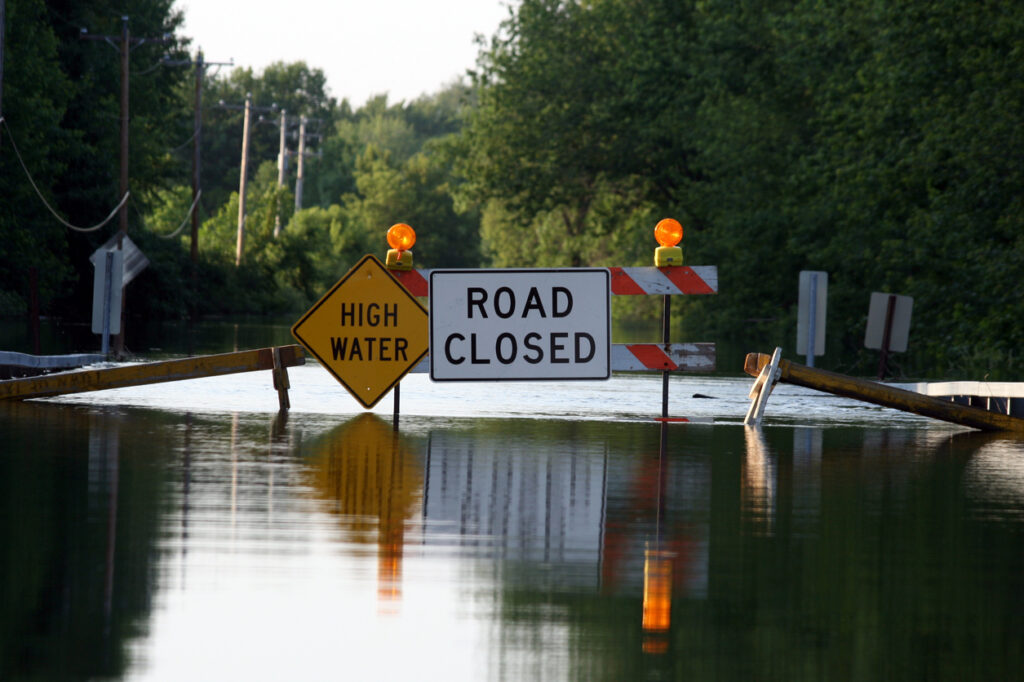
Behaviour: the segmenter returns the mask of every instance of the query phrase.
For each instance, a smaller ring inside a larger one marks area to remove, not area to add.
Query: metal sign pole
[[[105,262],[102,321],[103,327],[101,353],[106,358],[109,353],[110,327],[112,287],[112,275],[114,255],[112,251],[108,250],[105,254]]]
[[[887,302],[887,306],[879,364],[877,377],[879,381],[883,380],[887,372],[887,359],[890,348],[894,313],[897,299],[895,295],[889,295]]]
[[[818,278],[817,273],[811,272],[809,279],[809,293],[808,297],[809,301],[808,316],[808,333],[806,355],[806,364],[809,368],[814,366],[816,327],[817,290]]]
[[[396,433],[399,429],[400,401],[400,382],[395,384],[393,391],[394,398],[393,407],[393,429]]]
[[[670,295],[663,295],[663,342],[665,345],[665,351],[669,351],[670,341],[670,305],[671,299]],[[662,384],[662,418],[667,420],[669,407],[669,370],[663,371]]]

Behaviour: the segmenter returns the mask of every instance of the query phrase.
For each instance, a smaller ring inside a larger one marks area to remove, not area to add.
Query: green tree
[[[417,242],[413,250],[417,264],[426,267],[470,266],[479,262],[479,247],[474,216],[456,213],[453,201],[448,191],[448,174],[446,168],[424,153],[416,154],[403,163],[395,164],[389,152],[370,145],[357,161],[356,174],[357,193],[347,195],[342,199],[347,220],[357,225],[361,234],[377,234],[376,248],[371,242],[371,252],[386,252],[386,231],[393,223],[402,222],[412,225],[417,232]]]
[[[683,58],[693,41],[689,6],[668,2],[634,3],[611,0],[568,2],[556,0],[525,0],[481,54],[474,82],[477,103],[454,152],[461,161],[456,167],[464,182],[458,191],[463,202],[499,202],[502,213],[524,232],[549,230],[549,236],[535,235],[545,254],[550,252],[552,216],[561,221],[562,242],[556,247],[567,264],[621,263],[622,253],[607,253],[611,234],[649,209],[649,202],[656,199],[670,211],[686,210],[686,194],[679,189],[693,180],[691,128],[694,103],[687,86],[692,77],[690,64]]]
[[[47,201],[57,204],[55,190],[66,167],[62,157],[70,136],[59,127],[68,99],[70,84],[60,68],[57,41],[49,25],[45,6],[41,0],[7,0],[6,14],[3,124],[0,124],[0,189],[0,299],[0,315],[24,314],[27,308],[29,268],[38,270],[41,301],[44,309],[59,292],[70,274],[65,228],[45,209],[15,155],[15,143],[25,164]],[[91,220],[97,222],[103,217],[96,213]]]
[[[310,120],[307,132],[311,135],[332,129],[337,109],[336,100],[331,96],[322,69],[309,67],[305,62],[285,63],[276,61],[259,73],[250,68],[234,68],[225,77],[212,73],[204,88],[203,173],[204,206],[219,206],[238,188],[244,116],[243,106],[247,95],[251,93],[253,106],[258,107],[251,119],[249,159],[254,168],[267,159],[276,163],[280,145],[280,110],[286,111],[288,128],[286,144],[292,156],[296,151],[299,120],[303,116]],[[293,157],[290,162],[289,187],[293,187],[295,162]]]

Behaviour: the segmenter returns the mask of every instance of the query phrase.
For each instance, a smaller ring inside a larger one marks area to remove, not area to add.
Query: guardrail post
[[[272,372],[273,380],[273,386],[278,392],[280,411],[285,412],[290,409],[290,402],[288,392],[290,384],[286,366],[282,361],[280,347],[274,347],[272,352],[273,356],[273,368]]]

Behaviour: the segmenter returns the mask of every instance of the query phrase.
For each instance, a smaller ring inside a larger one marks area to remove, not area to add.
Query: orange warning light
[[[414,246],[416,239],[416,235],[414,229],[406,223],[397,223],[389,228],[387,235],[387,242],[390,247],[399,251],[408,251]]]
[[[654,232],[657,242],[663,247],[674,247],[678,245],[683,236],[683,228],[680,222],[671,218],[666,218],[659,221],[656,226]]]

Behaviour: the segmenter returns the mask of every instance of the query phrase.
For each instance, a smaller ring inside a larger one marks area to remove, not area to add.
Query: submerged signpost
[[[398,425],[400,380],[411,371],[430,371],[434,381],[607,380],[613,371],[659,371],[664,373],[662,420],[667,420],[667,376],[672,371],[713,371],[715,364],[714,343],[669,344],[667,304],[673,294],[717,294],[717,268],[682,266],[681,225],[669,220],[676,228],[668,238],[660,235],[655,267],[413,271],[411,250],[416,235],[407,224],[394,225],[387,235],[391,250],[384,265],[372,255],[365,256],[292,326],[292,335],[368,410],[394,388],[396,430]],[[299,347],[282,347],[52,376],[40,381],[0,381],[0,399],[24,399],[272,368],[281,411],[289,409],[287,367],[304,361]],[[611,295],[662,295],[665,302],[663,343],[611,344]],[[114,327],[113,302],[119,272],[127,282],[149,263],[142,254],[119,254],[130,263],[117,264],[118,254],[103,248],[95,254],[99,328],[108,332]],[[416,298],[429,296],[435,313],[432,317]],[[425,361],[432,340],[438,351]]]
[[[427,312],[417,300],[391,276],[382,263],[375,256],[367,255],[332,287],[292,328],[292,334],[366,409],[371,408],[427,354]]]
[[[677,371],[712,371],[716,365],[714,343],[669,343],[669,300],[675,294],[717,294],[717,268],[682,266],[681,224],[666,218],[654,232],[662,245],[655,253],[655,267],[413,271],[411,250],[416,235],[407,224],[394,225],[387,235],[391,250],[384,265],[372,255],[365,256],[292,327],[292,335],[368,410],[394,388],[396,431],[398,422],[400,380],[411,371],[430,371],[434,381],[604,380],[614,371],[659,371],[663,373],[662,421],[689,421],[668,418],[668,374]],[[58,375],[35,381],[0,381],[0,399],[25,399],[271,368],[282,412],[289,409],[287,367],[304,362],[301,348],[289,346]],[[664,302],[663,343],[611,344],[611,295],[662,295]],[[121,254],[127,262],[119,267],[115,253],[102,249],[97,254],[97,286],[101,329],[111,330],[116,273],[123,273],[125,283],[148,263],[144,256]],[[416,298],[431,296],[432,315]],[[426,359],[432,341],[436,352]]]
[[[394,424],[398,426],[400,381],[407,372],[429,371],[433,381],[605,380],[615,371],[662,371],[663,377],[662,421],[668,420],[668,373],[675,371],[712,371],[715,365],[715,346],[711,343],[671,344],[669,337],[669,301],[674,294],[717,294],[717,268],[682,266],[682,225],[669,218],[659,222],[654,234],[661,245],[655,252],[655,267],[414,270],[411,248],[415,243],[415,230],[401,222],[388,229],[389,250],[384,265],[368,254],[292,327],[293,336],[334,375],[365,408],[372,408],[389,390],[394,389]],[[611,295],[662,295],[664,303],[662,344],[611,344]],[[430,297],[430,313],[424,310],[415,297]]]

